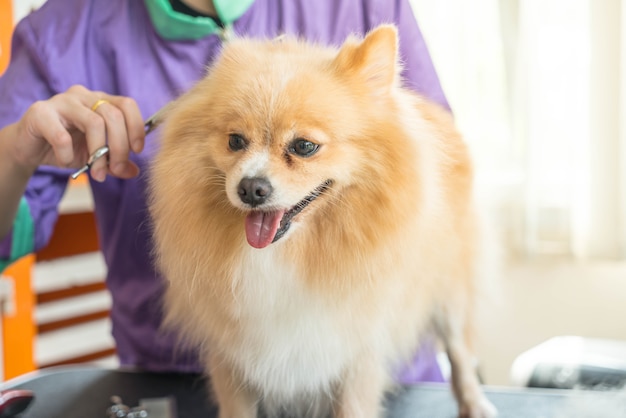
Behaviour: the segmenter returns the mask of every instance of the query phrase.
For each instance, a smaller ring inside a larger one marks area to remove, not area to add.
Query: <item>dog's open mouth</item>
[[[247,240],[250,245],[256,248],[264,248],[283,237],[290,228],[292,219],[305,209],[311,203],[331,186],[333,181],[329,179],[322,183],[303,199],[294,206],[288,210],[282,209],[269,212],[257,211],[253,211],[248,214],[245,221],[245,228]]]

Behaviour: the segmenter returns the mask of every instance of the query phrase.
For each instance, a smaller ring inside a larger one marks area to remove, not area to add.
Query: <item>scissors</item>
[[[90,156],[86,164],[77,171],[71,175],[71,179],[75,179],[80,175],[90,169],[94,162],[101,158],[109,153],[109,147],[106,145],[95,150]],[[168,103],[151,116],[144,122],[145,134],[147,135],[158,127],[162,121],[162,115],[169,104]]]

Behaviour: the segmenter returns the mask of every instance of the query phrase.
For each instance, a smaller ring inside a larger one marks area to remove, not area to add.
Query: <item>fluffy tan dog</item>
[[[382,397],[392,386],[392,370],[415,351],[423,332],[434,329],[441,336],[452,365],[452,385],[462,417],[490,417],[496,413],[479,388],[469,343],[476,290],[474,279],[479,238],[472,200],[472,169],[465,144],[455,129],[450,114],[400,86],[396,29],[382,25],[362,39],[348,39],[339,50],[289,39],[277,41],[236,40],[230,43],[202,81],[171,108],[163,132],[163,145],[151,171],[151,207],[158,264],[169,282],[165,303],[168,324],[179,331],[184,340],[199,347],[219,405],[221,418],[254,418],[261,407],[269,415],[287,413],[348,418],[382,417]]]

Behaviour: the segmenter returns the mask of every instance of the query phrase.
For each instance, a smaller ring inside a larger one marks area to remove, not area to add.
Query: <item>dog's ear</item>
[[[358,75],[377,95],[386,93],[398,83],[400,68],[398,61],[398,36],[396,27],[392,25],[381,25],[369,32],[361,42],[350,37],[341,47],[334,63],[337,69],[350,75]]]

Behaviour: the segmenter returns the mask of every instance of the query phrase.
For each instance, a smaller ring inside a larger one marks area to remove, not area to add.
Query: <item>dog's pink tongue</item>
[[[245,220],[245,228],[247,240],[251,246],[259,249],[267,246],[272,243],[280,224],[280,222],[285,211],[283,210],[272,212],[265,212],[255,211],[248,214]]]

